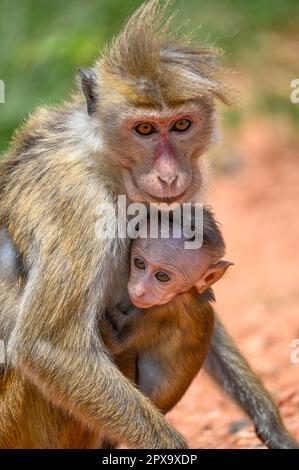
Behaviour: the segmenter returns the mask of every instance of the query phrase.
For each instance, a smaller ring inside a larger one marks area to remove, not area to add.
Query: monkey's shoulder
[[[75,100],[57,107],[41,106],[36,109],[14,133],[9,151],[4,157],[0,172],[12,173],[19,168],[23,170],[36,170],[45,174],[50,170],[56,169],[62,178],[65,170],[70,177],[74,170],[81,170],[82,177],[90,176],[95,171],[96,165],[93,158],[88,157],[100,150],[100,137],[89,121],[85,108],[81,103]]]

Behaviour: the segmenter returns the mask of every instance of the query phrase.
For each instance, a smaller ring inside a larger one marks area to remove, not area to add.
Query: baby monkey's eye
[[[144,261],[140,258],[134,258],[134,264],[136,268],[141,270],[145,270],[145,266],[146,268]]]
[[[154,126],[152,124],[148,123],[141,123],[135,127],[136,132],[141,135],[143,136],[147,136],[152,134],[156,132],[156,130]]]
[[[157,272],[155,275],[156,279],[160,282],[164,282],[162,283],[168,282],[172,279],[170,277],[166,272]]]
[[[188,119],[180,119],[174,123],[171,129],[171,131],[184,132],[188,130],[192,124],[192,122]]]

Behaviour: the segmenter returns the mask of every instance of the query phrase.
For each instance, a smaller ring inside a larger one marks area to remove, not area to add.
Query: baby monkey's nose
[[[138,298],[138,299],[143,297],[145,294],[146,293],[145,290],[144,286],[141,284],[137,284],[133,289],[133,293],[134,297]]]
[[[135,299],[137,300],[142,298],[146,294],[146,290],[144,284],[142,283],[138,283],[134,284],[130,282],[128,285],[128,289],[130,297]]]

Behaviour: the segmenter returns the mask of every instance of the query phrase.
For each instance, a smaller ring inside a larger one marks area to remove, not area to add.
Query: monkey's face
[[[106,123],[103,127],[105,133],[104,138],[107,148],[107,156],[115,164],[121,168],[125,191],[130,200],[137,202],[158,203],[163,202],[170,203],[188,201],[201,189],[202,177],[198,160],[202,153],[207,150],[212,140],[214,109],[211,102],[201,100],[200,102],[169,107],[158,110],[152,107],[130,107],[120,106],[117,114],[109,117],[109,130]]]
[[[174,273],[169,267],[162,264],[159,265],[155,265],[147,261],[144,257],[138,256],[133,256],[132,259],[131,272],[128,287],[129,296],[131,301],[136,307],[146,309],[152,307],[152,306],[163,305],[171,301],[180,291],[178,282],[176,281]]]
[[[196,283],[209,264],[209,258],[202,256],[202,249],[194,250],[185,250],[183,246],[184,240],[176,239],[138,239],[133,242],[131,254],[131,261],[130,278],[128,284],[128,293],[133,304],[139,308],[149,308],[156,305],[163,305],[169,302],[173,299],[180,293],[189,291]]]

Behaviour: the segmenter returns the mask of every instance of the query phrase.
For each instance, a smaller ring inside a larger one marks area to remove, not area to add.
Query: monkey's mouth
[[[123,174],[124,184],[128,195],[132,201],[138,202],[158,204],[165,204],[169,205],[182,203],[187,200],[187,199],[190,194],[190,187],[192,188],[193,184],[193,180],[190,186],[181,193],[175,196],[165,196],[167,197],[159,196],[159,197],[154,195],[149,192],[144,188],[139,185],[135,177],[131,172],[127,170],[123,170]]]
[[[135,298],[132,296],[130,296],[130,299],[132,303],[133,303],[135,307],[142,309],[147,309],[152,307],[154,305],[149,303],[139,301]]]
[[[184,201],[186,196],[188,192],[188,190],[185,190],[184,192],[177,196],[171,197],[157,197],[147,192],[145,192],[145,195],[149,197],[153,203],[161,204],[163,203],[169,205],[174,204],[178,204]]]

